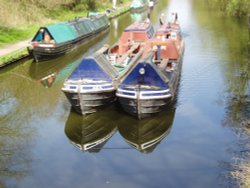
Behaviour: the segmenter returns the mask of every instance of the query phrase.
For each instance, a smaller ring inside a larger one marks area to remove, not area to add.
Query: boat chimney
[[[161,57],[161,45],[158,44],[157,47],[157,55],[156,59],[157,57],[156,62],[160,63]]]

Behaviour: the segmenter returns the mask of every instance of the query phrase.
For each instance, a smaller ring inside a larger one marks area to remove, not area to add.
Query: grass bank
[[[215,7],[219,7],[221,11],[222,11],[228,15],[240,18],[244,16],[246,16],[250,14],[250,1],[248,0],[211,0],[206,2],[209,4],[210,4]]]
[[[106,9],[113,7],[109,0],[95,1],[86,0],[43,0],[45,3],[49,1],[49,5],[43,6],[40,4],[42,0],[24,0],[22,2],[18,2],[10,8],[18,16],[18,21],[13,21],[13,13],[8,9],[2,9],[8,5],[7,0],[2,0],[0,3],[0,11],[4,13],[2,13],[3,17],[0,18],[0,48],[5,46],[9,44],[15,43],[27,39],[32,38],[40,26],[73,19],[76,17],[85,17],[90,11],[97,12],[105,12]],[[11,53],[0,57],[0,67],[9,62],[23,56],[29,54],[26,48],[12,52]],[[110,18],[113,18],[129,10],[128,4],[129,0],[119,1],[117,11],[109,15]],[[86,1],[95,2],[95,4],[90,4]],[[35,16],[34,9],[37,13]],[[28,10],[32,13],[27,12]],[[27,10],[26,12],[23,10]]]
[[[104,12],[108,8],[112,8],[112,3],[108,0],[48,0],[24,0],[20,1],[10,0],[0,0],[0,10],[1,14],[0,21],[0,47],[30,38],[34,35],[36,31],[40,26],[58,22],[72,19],[76,17],[82,17],[86,16],[89,11]],[[128,0],[118,1],[117,6],[122,7],[130,1]]]
[[[22,48],[18,50],[11,52],[11,53],[0,57],[0,68],[12,63],[16,61],[16,60],[20,60],[21,58],[26,57],[29,55],[27,48],[25,47],[26,48]]]

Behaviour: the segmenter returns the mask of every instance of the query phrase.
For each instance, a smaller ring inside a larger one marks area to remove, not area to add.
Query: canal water
[[[139,188],[152,187],[156,188],[165,187],[185,188],[237,187],[237,182],[229,176],[238,153],[243,153],[247,150],[246,145],[249,141],[241,128],[249,121],[250,108],[249,90],[249,35],[246,20],[238,20],[229,18],[214,10],[208,5],[208,1],[192,0],[159,0],[156,6],[150,12],[150,17],[156,29],[160,26],[158,18],[162,12],[168,17],[172,12],[178,12],[178,16],[186,42],[181,79],[176,104],[159,115],[139,121],[124,113],[117,104],[112,105],[104,110],[88,116],[82,117],[72,112],[70,105],[61,91],[63,82],[80,62],[83,57],[87,57],[97,50],[104,44],[112,44],[117,41],[123,29],[134,21],[145,18],[149,13],[137,14],[127,13],[112,21],[110,30],[97,38],[83,45],[73,52],[55,60],[38,64],[28,61],[2,69],[0,75],[0,187],[7,188],[13,187],[24,188],[32,187],[41,188],[47,187],[60,188],[120,187]],[[93,141],[97,141],[97,146],[93,147]]]

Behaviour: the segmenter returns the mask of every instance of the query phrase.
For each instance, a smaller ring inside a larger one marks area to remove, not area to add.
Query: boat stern
[[[93,58],[85,58],[64,83],[62,90],[70,102],[74,110],[82,114],[89,114],[94,112],[106,105],[112,103],[115,99],[115,84],[114,84],[116,76],[116,72],[112,72],[115,74],[107,74],[107,68],[102,68],[106,66],[99,62],[101,60],[93,56]]]
[[[165,76],[161,74],[153,64],[146,62],[139,62],[133,69],[126,77],[119,86],[117,90],[116,95],[118,98],[119,102],[124,110],[131,115],[136,116],[140,119],[142,118],[161,111],[164,109],[171,99],[172,97],[171,89],[168,84],[168,80]]]

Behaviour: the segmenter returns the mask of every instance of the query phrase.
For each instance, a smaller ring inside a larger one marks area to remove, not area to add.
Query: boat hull
[[[48,60],[57,58],[73,50],[79,46],[80,45],[85,43],[91,39],[92,39],[98,36],[102,33],[104,33],[108,31],[109,25],[105,25],[107,26],[100,28],[100,29],[86,35],[80,37],[74,40],[70,41],[57,45],[54,46],[50,44],[50,45],[33,46],[28,48],[28,50],[31,55],[34,59],[35,62],[47,61]]]
[[[67,42],[63,44],[53,47],[44,47],[34,46],[33,49],[29,49],[30,54],[31,54],[35,61],[35,62],[46,61],[48,60],[57,58],[65,54],[66,53],[71,51],[78,47],[80,45],[88,41],[89,40],[94,38],[101,34],[107,32],[107,31],[109,27],[108,25],[100,30],[83,37],[79,38],[76,40]]]
[[[67,97],[72,106],[73,111],[74,111],[80,114],[85,115],[93,113],[97,111],[114,102],[116,98],[115,97],[115,90],[111,90],[113,91],[106,91],[94,93],[76,93],[68,92],[64,91],[65,96]]]
[[[167,106],[171,104],[172,99],[171,97],[159,99],[133,99],[121,97],[118,97],[118,100],[120,104],[125,112],[140,119],[147,117],[149,117],[166,109]]]
[[[176,64],[175,70],[168,74],[165,70],[161,71],[159,67],[151,63],[151,59],[149,62],[143,60],[133,67],[132,71],[128,74],[126,78],[122,81],[117,90],[116,95],[121,106],[125,112],[140,119],[153,115],[167,109],[167,108],[174,100],[176,95],[181,71],[182,63],[182,58],[177,61],[173,61],[173,64]]]

